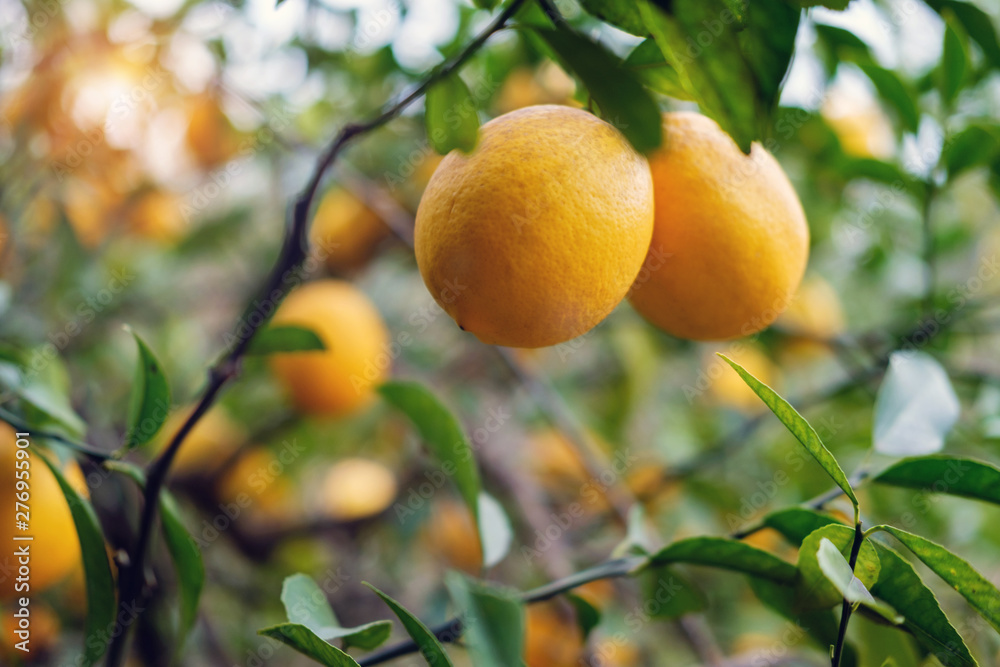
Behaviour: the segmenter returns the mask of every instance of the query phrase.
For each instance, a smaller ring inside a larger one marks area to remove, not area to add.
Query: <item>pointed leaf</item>
[[[948,171],[949,179],[953,179],[968,169],[989,165],[1000,153],[1000,126],[988,123],[976,123],[965,128],[950,138],[944,147],[942,159]]]
[[[38,454],[54,475],[70,508],[81,550],[87,598],[87,615],[82,656],[84,667],[94,665],[105,652],[108,646],[106,637],[114,624],[117,607],[114,580],[112,576],[102,530],[96,514],[90,502],[82,496],[69,484],[59,468],[51,463],[45,455]]]
[[[390,382],[380,386],[379,391],[388,402],[407,416],[415,425],[430,451],[437,459],[443,471],[453,478],[462,496],[478,524],[478,498],[480,490],[480,480],[473,451],[458,422],[449,410],[426,388],[416,382]]]
[[[443,155],[455,149],[468,153],[474,149],[478,141],[479,121],[477,106],[467,86],[457,74],[453,73],[446,76],[432,86],[427,92],[425,106],[425,119],[429,140],[437,152]]]
[[[738,364],[725,356],[719,354],[741,377],[826,471],[838,486],[843,490],[854,506],[858,508],[858,501],[844,472],[832,454],[828,451],[811,425],[784,399],[766,385],[755,378]]]
[[[930,456],[904,459],[891,466],[874,478],[872,482],[907,488],[919,489],[929,492],[948,494],[996,504],[1000,504],[1000,469],[990,464],[970,459],[955,458],[947,456]]]
[[[176,640],[175,659],[180,656],[186,637],[196,622],[200,596],[205,582],[205,570],[198,544],[185,528],[180,511],[172,495],[166,491],[162,491],[160,500],[161,520],[165,541],[174,563],[179,585],[181,602],[178,635]]]
[[[143,340],[132,331],[137,346],[138,354],[136,370],[130,399],[125,440],[125,450],[131,449],[150,441],[156,434],[166,419],[170,409],[170,392],[167,380],[158,361]]]
[[[1000,44],[991,16],[972,3],[959,0],[926,0],[927,4],[945,18],[950,14],[954,16],[973,40],[976,41],[988,61],[993,68],[1000,68]]]
[[[821,571],[847,601],[855,606],[862,605],[876,613],[891,623],[897,625],[903,622],[903,617],[888,605],[877,601],[862,582],[854,574],[847,560],[830,540],[822,538],[816,555],[817,561]]]
[[[652,565],[662,565],[672,563],[686,563],[716,567],[730,570],[783,583],[791,583],[796,577],[797,571],[795,566],[769,553],[739,541],[716,537],[692,537],[675,542],[652,555],[650,561]]]
[[[919,352],[894,352],[890,357],[889,367],[876,398],[873,437],[875,450],[886,455],[917,455],[935,453],[943,447],[945,437],[959,417],[960,407],[958,399],[942,366],[930,356]]]
[[[945,29],[942,56],[939,68],[940,86],[942,97],[946,102],[951,103],[955,99],[965,83],[969,68],[969,64],[965,33],[961,26],[953,16],[945,18]]]
[[[625,66],[635,73],[640,80],[649,88],[664,95],[683,100],[693,100],[692,94],[685,89],[676,70],[666,62],[662,52],[653,38],[649,38],[642,42],[633,49],[624,62]]]
[[[662,119],[658,105],[638,79],[616,56],[597,43],[579,34],[562,29],[550,30],[536,29],[536,33],[545,41],[563,63],[582,81],[588,92],[600,109],[602,117],[622,133],[637,151],[647,153],[659,147],[662,141]]]
[[[703,593],[694,582],[682,576],[675,568],[660,565],[648,568],[642,573],[643,610],[653,618],[664,619],[674,619],[689,613],[699,612],[707,608],[707,601]]]
[[[449,572],[445,580],[449,592],[460,610],[466,630],[466,637],[473,664],[477,667],[508,667],[522,664],[523,644],[525,629],[524,606],[515,593],[478,581],[474,581],[454,572]]]
[[[483,568],[490,568],[499,563],[509,552],[513,539],[513,531],[508,517],[503,508],[497,500],[485,492],[480,492],[479,497],[479,530],[483,556]]]
[[[283,584],[280,598],[285,610],[287,618],[290,623],[302,625],[319,634],[323,628],[339,628],[340,624],[334,613],[326,595],[310,576],[300,573],[285,577]]]
[[[879,529],[892,535],[901,542],[926,565],[960,594],[996,629],[1000,632],[1000,593],[995,586],[981,575],[966,561],[934,542],[891,526],[879,526]]]
[[[643,22],[641,15],[636,7],[631,3],[618,0],[579,0],[582,7],[590,14],[628,33],[642,37],[650,34]]]
[[[924,648],[936,657],[944,667],[973,667],[977,664],[960,636],[941,609],[935,595],[923,582],[912,566],[892,548],[878,542],[873,542],[880,561],[880,572],[876,582],[871,589],[872,593],[897,609],[905,612],[904,626]]]
[[[250,344],[247,354],[258,355],[315,351],[322,351],[326,349],[324,343],[315,332],[305,327],[290,325],[279,325],[277,326],[268,326],[256,334]]]
[[[860,63],[859,66],[872,82],[882,98],[896,110],[903,125],[909,131],[914,133],[919,129],[920,114],[915,101],[915,94],[894,71],[886,69],[874,64]]]
[[[324,641],[311,630],[305,626],[292,623],[286,623],[258,630],[259,635],[266,636],[281,642],[317,662],[328,667],[359,667],[358,663],[348,654]]]
[[[396,601],[367,582],[363,583],[379,596],[400,620],[408,634],[418,646],[422,655],[429,665],[443,665],[451,667],[453,663],[441,643],[429,628],[414,615]]]

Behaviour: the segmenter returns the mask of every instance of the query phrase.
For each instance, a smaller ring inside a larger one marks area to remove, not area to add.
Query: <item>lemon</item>
[[[653,214],[652,183],[647,162],[614,127],[584,111],[567,107],[543,105],[527,107],[501,116],[483,125],[478,146],[469,156],[455,150],[442,160],[423,195],[416,216],[415,241],[416,260],[426,285],[441,307],[463,328],[487,343],[532,348],[558,344],[587,332],[611,312],[628,291],[642,264],[651,239]]]

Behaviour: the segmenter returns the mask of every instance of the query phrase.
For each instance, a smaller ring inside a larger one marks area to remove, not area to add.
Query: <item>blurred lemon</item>
[[[171,470],[176,474],[183,476],[201,476],[209,474],[231,456],[246,439],[246,435],[242,427],[235,423],[221,407],[213,407],[200,419],[188,434],[175,455]],[[166,448],[193,410],[193,406],[175,412],[168,419],[156,436],[154,448],[159,452]]]
[[[512,71],[505,80],[497,96],[496,106],[499,113],[505,113],[521,108],[538,104],[565,104],[575,92],[575,83],[563,70],[553,63],[547,62],[536,71],[528,67],[520,67]]]
[[[451,567],[473,574],[479,573],[482,565],[482,551],[477,530],[470,512],[464,503],[449,498],[435,502],[429,518],[422,531],[422,537],[427,549],[439,556]]]
[[[572,593],[582,598],[598,609],[604,608],[615,596],[615,590],[614,583],[609,579],[602,579],[589,582],[572,590]]]
[[[91,250],[104,240],[114,225],[115,212],[121,201],[120,194],[112,190],[109,185],[96,179],[74,177],[66,182],[63,192],[63,207],[68,221],[81,245]]]
[[[387,509],[397,495],[397,483],[394,474],[382,464],[368,459],[358,458],[348,458],[334,464],[324,475],[321,494],[321,506],[325,515],[341,521],[353,521],[376,515]]]
[[[388,229],[376,213],[351,193],[335,187],[324,195],[317,210],[310,232],[311,242],[329,270],[334,273],[343,273],[361,268],[373,255],[379,242],[386,236]]]
[[[127,229],[142,237],[161,242],[173,242],[181,237],[186,227],[186,223],[179,200],[175,194],[159,189],[152,189],[142,193],[128,204],[125,214]]]
[[[705,357],[705,374],[709,376],[708,397],[711,403],[751,414],[766,410],[766,406],[741,377],[716,355],[710,354]],[[755,343],[744,342],[724,351],[726,355],[763,383],[777,390],[780,388],[781,375],[779,370],[765,354],[762,348]],[[712,373],[713,367],[718,367],[722,372]]]
[[[541,483],[551,489],[553,485],[557,486],[578,485],[585,483],[589,478],[588,470],[580,454],[575,447],[560,431],[553,429],[545,429],[528,435],[528,443],[529,465]]]
[[[555,602],[544,602],[526,606],[526,628],[524,658],[527,667],[577,667],[583,658],[583,638],[580,629],[570,614],[562,612]]]
[[[58,617],[49,606],[42,602],[31,600],[29,621],[29,634],[28,653],[15,646],[24,640],[15,633],[19,629],[19,619],[13,618],[13,612],[3,613],[2,630],[2,642],[0,642],[0,656],[4,656],[11,660],[19,660],[29,664],[36,662],[46,662],[51,656],[47,655],[54,649],[59,640],[61,625]]]
[[[193,98],[188,107],[188,125],[185,138],[187,146],[198,165],[205,169],[211,169],[227,161],[236,153],[238,146],[238,133],[220,106],[220,100],[213,95],[205,94]]]
[[[29,459],[17,458],[16,433],[8,424],[0,422],[0,504],[12,513],[8,520],[0,522],[0,543],[12,546],[15,535],[31,536],[30,549],[30,590],[17,590],[18,564],[12,548],[0,557],[0,564],[4,565],[0,591],[0,599],[4,600],[26,595],[35,595],[67,577],[81,558],[80,546],[69,506],[55,476],[34,449],[34,443],[27,449]],[[13,515],[18,494],[25,491],[16,489],[16,472],[27,469],[29,474],[27,478],[30,510],[28,531],[15,530]],[[75,460],[63,465],[63,473],[71,487],[84,496],[89,496],[84,476]],[[29,466],[18,468],[17,464],[24,460],[29,460]],[[50,461],[56,457],[48,453]]]
[[[285,519],[293,515],[298,508],[295,498],[295,485],[285,472],[285,467],[270,451],[263,447],[256,447],[241,455],[232,467],[223,473],[217,483],[216,490],[218,499],[223,502],[235,502],[242,507],[248,499],[250,503],[249,508],[250,516],[267,521],[275,521]]]
[[[286,353],[272,355],[271,364],[274,374],[289,393],[296,408],[303,413],[326,416],[339,416],[356,411],[368,405],[374,399],[374,389],[388,374],[391,358],[388,353],[389,334],[378,311],[365,294],[348,282],[335,280],[324,280],[306,284],[292,291],[273,318],[272,325],[294,325],[308,328],[317,334],[326,348],[322,351]]]
[[[845,330],[845,318],[842,305],[837,293],[829,283],[818,275],[813,275],[804,280],[789,306],[779,319],[778,322],[793,333],[800,333],[811,338],[826,339],[839,335]]]
[[[894,154],[895,142],[891,123],[879,106],[872,99],[859,103],[855,97],[836,92],[828,97],[821,111],[824,119],[837,136],[843,152],[854,157],[888,159]]]

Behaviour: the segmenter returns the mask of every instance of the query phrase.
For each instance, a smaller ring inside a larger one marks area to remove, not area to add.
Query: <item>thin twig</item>
[[[282,248],[269,276],[263,286],[247,306],[237,323],[237,329],[245,325],[246,331],[209,371],[207,385],[193,410],[163,452],[149,467],[138,539],[130,555],[130,565],[119,574],[120,610],[127,613],[141,597],[146,554],[151,538],[159,504],[157,500],[168,475],[170,466],[177,452],[187,436],[201,418],[212,406],[225,386],[239,374],[241,360],[253,338],[294,285],[308,252],[308,225],[313,201],[325,174],[346,146],[356,139],[381,127],[399,115],[405,108],[424,95],[430,87],[459,68],[497,31],[513,16],[526,0],[512,0],[504,9],[455,59],[435,69],[426,79],[398,101],[390,105],[367,122],[345,125],[322,154],[306,186],[295,199],[285,231]],[[129,633],[127,628],[113,639],[109,648],[107,665],[117,667],[123,663]]]
[[[98,461],[105,461],[114,458],[112,453],[98,449],[86,443],[52,431],[34,428],[21,420],[15,415],[0,406],[0,420],[7,423],[17,431],[22,432],[30,432],[33,437],[54,440],[72,449],[88,456]]]
[[[831,667],[839,667],[845,643],[847,628],[853,609],[853,605],[845,598],[843,602],[837,640],[832,654]],[[855,534],[850,557],[849,562],[850,567],[853,573],[855,568],[862,543],[864,539],[864,532],[863,532],[860,521],[855,526]]]

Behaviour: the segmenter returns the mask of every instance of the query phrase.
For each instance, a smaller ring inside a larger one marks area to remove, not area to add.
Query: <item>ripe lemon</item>
[[[222,408],[214,407],[204,414],[187,435],[174,457],[171,469],[173,473],[182,476],[195,476],[208,474],[231,456],[246,439],[246,435],[241,426],[234,422]],[[156,451],[161,451],[167,447],[193,409],[193,406],[172,413],[156,436],[154,447]]]
[[[262,447],[256,447],[241,455],[234,465],[222,474],[216,486],[216,496],[223,503],[234,503],[241,507],[246,507],[248,514],[252,519],[267,522],[284,520],[293,515],[298,509],[294,491],[294,483],[287,473],[285,465],[268,450]]]
[[[163,243],[177,241],[184,233],[186,224],[180,201],[176,195],[165,190],[153,189],[142,193],[127,205],[125,213],[127,228],[139,236]]]
[[[16,475],[16,436],[15,432],[8,424],[0,422],[0,502],[10,513],[9,519],[0,523],[0,544],[6,545],[0,559],[0,600],[36,594],[54,585],[66,577],[80,561],[81,553],[76,531],[69,506],[54,475],[38,454],[33,441],[29,448],[28,489],[30,510],[28,519],[29,529],[25,531],[15,530]],[[18,562],[14,555],[14,545],[30,544],[30,591],[17,590]],[[83,473],[74,461],[63,466],[63,473],[72,487],[83,495],[89,495]],[[13,536],[33,536],[32,542],[13,542]],[[49,452],[50,461],[55,456]]]
[[[341,521],[352,521],[374,516],[385,510],[396,497],[397,485],[395,477],[390,470],[378,462],[361,458],[348,458],[338,462],[329,469],[324,477],[321,498],[322,511],[328,516]]]
[[[238,150],[239,135],[221,108],[218,99],[210,95],[201,95],[192,100],[188,110],[188,125],[185,138],[187,146],[197,164],[204,169],[214,168],[230,159]]]
[[[417,263],[427,287],[444,310],[463,328],[487,343],[530,348],[554,345],[585,333],[608,315],[625,295],[640,269],[652,235],[652,184],[647,163],[615,128],[583,110],[544,105],[528,107],[501,116],[483,125],[479,145],[469,156],[455,150],[443,159],[423,195],[416,215],[415,246]]]
[[[810,276],[801,285],[787,310],[778,322],[788,328],[791,333],[803,335],[810,338],[827,339],[843,333],[845,329],[845,318],[841,302],[835,290],[829,283],[819,276]]]
[[[445,499],[435,503],[427,523],[422,532],[422,537],[428,549],[440,556],[451,567],[473,574],[478,574],[482,566],[482,551],[477,529],[470,511],[463,503],[452,499]]]
[[[312,244],[331,272],[338,273],[351,271],[361,267],[371,258],[379,242],[386,236],[388,229],[377,214],[351,193],[339,188],[329,190],[320,202],[311,227],[310,236]]]
[[[767,327],[786,308],[803,275],[808,256],[809,230],[799,199],[777,161],[757,143],[749,156],[743,154],[732,139],[713,121],[697,113],[681,112],[664,114],[665,145],[650,157],[656,206],[654,234],[646,262],[629,297],[632,304],[652,324],[677,337],[698,340],[720,340],[749,335]]]
[[[324,351],[286,353],[273,355],[271,359],[272,368],[279,381],[286,387],[296,408],[303,413],[326,416],[338,416],[355,411],[369,404],[374,396],[374,387],[387,376],[391,359],[388,354],[389,333],[378,311],[365,294],[348,282],[333,280],[324,280],[306,284],[294,290],[287,298],[273,318],[273,324],[302,326],[315,332],[324,343]]]

